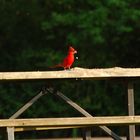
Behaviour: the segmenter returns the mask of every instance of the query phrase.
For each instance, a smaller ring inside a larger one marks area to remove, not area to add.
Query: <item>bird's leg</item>
[[[69,66],[68,68],[69,72],[71,69]]]

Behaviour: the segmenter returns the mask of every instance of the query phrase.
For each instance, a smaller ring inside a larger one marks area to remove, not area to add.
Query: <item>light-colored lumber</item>
[[[129,82],[128,85],[128,112],[129,116],[134,116],[135,115],[135,111],[133,110],[135,110],[134,103],[134,86],[132,82]],[[131,140],[135,140],[135,125],[129,125],[129,139]]]
[[[16,132],[29,131],[34,131],[32,130],[38,131],[47,130],[51,130],[58,129],[56,130],[61,129],[68,129],[77,128],[81,128],[82,126],[69,126],[61,127],[63,126],[59,127],[41,127],[36,126],[32,127],[15,127],[14,131]],[[83,126],[83,127],[84,127],[85,126]]]
[[[121,77],[125,78],[129,77],[129,78],[133,77],[132,78],[140,77],[140,68],[122,68],[118,67],[112,68],[96,69],[92,69],[78,68],[78,67],[70,70],[66,70],[52,71],[32,71],[26,72],[28,71],[22,72],[0,72],[0,80],[24,80],[41,79],[56,79],[73,78],[92,78],[97,79],[112,78],[116,77],[121,78]]]
[[[29,119],[1,119],[0,122],[0,127],[18,127],[37,126],[55,127],[75,126],[85,126],[89,127],[90,126],[107,125],[126,125],[133,124],[137,125],[140,124],[140,116],[120,116],[118,117],[83,117],[65,118],[47,118]]]
[[[14,132],[14,128],[12,127],[8,127],[7,130],[8,136],[8,140],[15,140]]]

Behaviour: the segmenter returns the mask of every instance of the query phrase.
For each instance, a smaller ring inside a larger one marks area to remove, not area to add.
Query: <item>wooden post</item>
[[[91,140],[91,129],[90,128],[87,128],[83,129],[83,140]]]
[[[14,127],[8,127],[7,130],[8,136],[8,140],[15,140],[14,131]]]
[[[54,93],[54,91],[52,88],[48,88],[50,89],[46,89],[51,93],[53,93],[60,97],[62,99],[67,103],[70,105],[75,109],[85,116],[88,117],[94,117],[86,111],[77,104],[71,100],[63,94],[61,92],[57,91]],[[116,140],[122,140],[119,136],[109,129],[108,127],[104,126],[99,126],[101,129],[109,135]]]
[[[130,82],[128,84],[128,112],[129,116],[134,116],[135,115],[134,106],[134,89],[133,84],[134,83]],[[135,125],[129,125],[129,131],[128,140],[135,140]]]

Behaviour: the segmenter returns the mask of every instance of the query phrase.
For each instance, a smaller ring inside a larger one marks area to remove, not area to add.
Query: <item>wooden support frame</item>
[[[134,86],[132,82],[128,82],[128,115],[130,116],[134,116],[135,115],[134,106]],[[126,139],[131,140],[135,140],[135,125],[129,125],[129,131],[128,138]]]
[[[73,107],[85,116],[90,117],[92,117],[92,115],[91,115],[75,103],[72,101],[67,97],[60,92],[57,91],[55,94],[60,97],[70,105]],[[128,107],[129,115],[134,115],[134,96],[133,85],[134,84],[130,83],[128,85]],[[26,104],[14,114],[9,118],[12,119],[16,118],[21,114],[27,109],[37,100],[43,95],[44,95],[42,91],[39,94],[33,98]],[[130,125],[129,128],[129,140],[134,140],[135,136],[135,127],[134,125]],[[111,130],[107,131],[106,130],[109,129],[105,126],[99,126],[107,133],[112,135],[111,136],[115,139],[119,139],[117,140],[122,139],[118,136],[113,132]],[[8,140],[14,140],[14,127],[7,127],[8,136]],[[89,140],[91,139],[90,132],[91,131],[87,131],[85,136],[84,139]],[[49,89],[49,90],[52,94],[53,92],[54,94],[53,89]],[[74,126],[77,128],[80,126]],[[54,129],[57,127],[52,128]],[[67,128],[69,127],[64,127]],[[105,129],[103,128],[105,127]],[[49,127],[48,129],[50,129]],[[113,135],[115,136],[112,136]]]
[[[82,114],[87,117],[94,117],[86,111],[77,104],[71,100],[63,94],[61,92],[57,91],[56,92],[52,89],[54,88],[49,88],[48,91],[52,93],[53,93],[58,96],[62,99],[68,104],[71,106],[76,110]],[[105,126],[99,126],[100,128],[110,136],[116,140],[121,140],[121,138],[107,127]],[[90,132],[87,132],[88,138],[89,140],[89,136]]]
[[[87,117],[94,117],[91,115],[82,108],[67,97],[65,95],[58,91],[54,92],[54,89],[52,88],[47,88],[46,90],[42,91],[34,97],[21,108],[15,113],[10,117],[10,119],[14,119],[21,115],[21,114],[31,106],[35,102],[41,97],[45,94],[48,93],[48,92],[58,96],[71,106],[82,114]],[[11,134],[14,138],[14,131],[32,130],[43,130],[52,129],[56,129],[56,128],[57,127],[46,128],[48,127],[35,127],[21,128],[7,127],[8,136],[8,140],[13,140],[11,136]],[[121,140],[122,139],[108,128],[105,126],[99,126],[99,127],[113,138],[117,140]],[[90,129],[87,129],[86,134],[85,132],[85,137],[82,139],[90,140],[91,138],[91,134]],[[74,128],[74,127],[77,128],[80,126],[69,127],[71,126],[68,126],[61,128],[60,126],[60,130],[61,129]],[[59,129],[59,127],[58,126],[57,129],[58,129]]]
[[[129,79],[133,79],[140,78],[140,68],[124,68],[116,67],[114,68],[96,69],[91,69],[75,68],[70,71],[39,71],[21,72],[0,72],[0,81],[21,80],[27,80],[50,79],[90,79],[98,80],[107,79],[118,79],[123,78],[128,80]],[[128,87],[128,114],[133,116],[135,115],[134,110],[134,91],[132,83],[130,84],[129,82]],[[129,139],[133,140],[135,136],[135,128],[134,124],[129,124]],[[9,126],[9,130],[7,129],[8,132],[13,133],[13,130],[12,130],[14,127]],[[18,116],[19,111],[15,116],[17,115]],[[104,126],[102,127],[101,125],[102,129]],[[76,125],[75,127],[77,127]]]
[[[1,81],[12,80],[31,80],[48,79],[67,79],[65,78],[69,79],[73,78],[74,79],[78,78],[87,79],[101,79],[118,78],[139,78],[140,76],[140,68],[125,68],[117,67],[111,68],[97,69],[99,68],[93,69],[88,69],[76,67],[77,68],[74,68],[69,71],[63,71],[65,70],[59,71],[38,71],[20,72],[0,72],[0,79]]]
[[[70,126],[75,127],[75,126],[80,128],[81,127],[89,127],[103,125],[111,126],[128,125],[140,125],[140,116],[113,116],[107,117],[101,116],[103,117],[81,117],[63,118],[46,118],[28,119],[0,119],[0,127],[29,127],[40,126],[40,127],[44,126],[49,128],[52,127],[61,127]]]

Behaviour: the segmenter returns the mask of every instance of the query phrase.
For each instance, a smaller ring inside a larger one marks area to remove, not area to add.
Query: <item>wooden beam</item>
[[[129,116],[134,116],[135,115],[134,102],[134,89],[133,84],[134,83],[130,82],[128,84],[128,112]],[[135,140],[135,125],[129,125],[129,135],[128,139],[131,140]]]
[[[8,136],[8,140],[15,140],[14,131],[14,127],[8,127],[7,130]]]
[[[73,78],[93,78],[97,79],[112,78],[119,78],[121,77],[126,78],[130,77],[134,78],[136,77],[140,77],[140,68],[122,68],[116,67],[114,68],[96,69],[90,69],[78,68],[74,68],[70,70],[54,71],[39,71],[21,72],[0,72],[0,80],[24,80],[41,79],[56,79]]]
[[[62,93],[58,91],[54,92],[55,91],[51,88],[49,88],[48,91],[55,94],[65,101],[65,102],[71,106],[76,110],[82,114],[87,117],[94,117],[90,114],[85,110],[77,104],[71,100],[63,94]],[[119,136],[112,131],[112,130],[105,126],[99,126],[102,130],[113,138],[117,140],[121,140]]]
[[[18,117],[26,110],[36,102],[40,97],[44,95],[44,93],[42,91],[34,97],[29,101],[15,113],[10,117],[10,119],[14,119]]]
[[[47,118],[29,119],[1,119],[0,122],[0,127],[17,127],[38,126],[55,127],[75,126],[86,126],[84,127],[103,125],[110,125],[108,126],[115,125],[125,125],[136,124],[136,125],[140,124],[140,116],[120,116],[118,117],[83,117],[65,118]]]
[[[14,131],[16,132],[29,131],[35,131],[33,130],[37,131],[48,130],[63,129],[68,129],[77,128],[81,128],[82,126],[72,126],[58,127],[41,127],[35,126],[33,127],[15,127]],[[83,126],[83,127],[84,127],[85,126]]]

